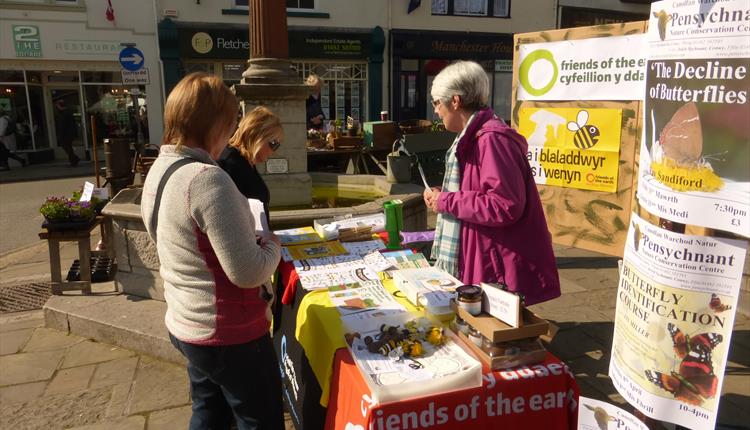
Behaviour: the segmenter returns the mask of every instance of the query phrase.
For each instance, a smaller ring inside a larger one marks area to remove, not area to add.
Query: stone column
[[[248,61],[248,68],[243,74],[242,83],[234,86],[233,91],[242,101],[244,112],[248,112],[258,105],[266,106],[280,117],[285,135],[282,145],[267,164],[277,166],[287,165],[286,173],[270,173],[266,165],[259,165],[258,168],[270,190],[271,196],[271,206],[307,205],[311,203],[311,179],[307,171],[306,126],[306,113],[305,100],[312,94],[313,88],[304,84],[302,79],[294,71],[288,58],[288,39],[285,2],[277,0],[250,0],[249,26],[251,47],[251,57]]]

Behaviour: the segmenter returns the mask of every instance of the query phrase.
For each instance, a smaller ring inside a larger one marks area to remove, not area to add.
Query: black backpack
[[[4,117],[7,121],[7,125],[4,131],[3,136],[8,136],[14,134],[16,130],[16,121],[9,116],[10,115],[5,115]]]

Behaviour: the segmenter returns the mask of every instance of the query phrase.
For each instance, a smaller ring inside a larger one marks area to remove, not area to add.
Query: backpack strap
[[[198,162],[198,160],[188,158],[184,158],[175,162],[169,166],[161,178],[157,189],[154,203],[153,212],[150,224],[150,229],[153,233],[154,242],[156,243],[156,238],[157,236],[156,229],[158,225],[158,217],[161,199],[162,197],[163,191],[169,179],[177,170],[183,166],[194,162]]]

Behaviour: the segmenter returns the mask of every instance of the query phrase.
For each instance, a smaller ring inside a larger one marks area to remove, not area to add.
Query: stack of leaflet
[[[402,291],[406,297],[412,304],[425,307],[427,313],[442,321],[452,319],[453,313],[450,304],[455,295],[455,288],[463,284],[458,280],[443,270],[431,267],[429,268],[421,268],[397,270],[392,273],[396,288]]]
[[[320,236],[326,240],[339,239],[341,235],[343,241],[343,236],[350,236],[357,231],[366,231],[369,235],[373,232],[382,232],[385,228],[385,216],[383,212],[378,213],[353,217],[349,215],[342,217],[338,217],[314,220],[314,229]]]

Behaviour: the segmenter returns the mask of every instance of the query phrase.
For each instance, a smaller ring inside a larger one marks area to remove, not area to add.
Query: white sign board
[[[480,283],[483,291],[482,310],[509,325],[516,328],[521,326],[521,305],[519,296],[510,292],[504,291],[495,284]]]
[[[280,174],[288,172],[288,163],[287,159],[281,158],[275,158],[266,160],[266,174]]]
[[[136,71],[121,70],[122,77],[122,81],[123,85],[146,85],[150,84],[149,73],[147,68],[143,68]]]
[[[519,73],[518,100],[639,100],[643,98],[644,86],[645,60],[644,55],[645,35],[635,35],[565,41],[545,43],[522,44],[519,48]]]

